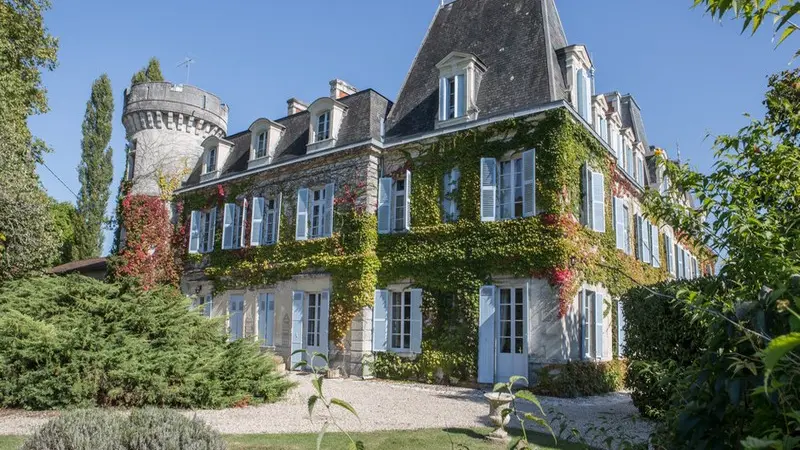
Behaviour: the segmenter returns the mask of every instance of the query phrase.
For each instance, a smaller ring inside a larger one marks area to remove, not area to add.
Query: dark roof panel
[[[567,43],[553,0],[458,0],[440,8],[409,72],[408,77],[389,116],[387,135],[394,137],[434,130],[438,106],[439,74],[436,65],[453,51],[473,54],[488,66],[479,88],[477,103],[482,118],[518,111],[563,98],[564,84],[555,50]]]

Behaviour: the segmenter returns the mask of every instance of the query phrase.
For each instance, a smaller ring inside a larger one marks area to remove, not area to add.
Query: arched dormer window
[[[335,147],[338,138],[338,134],[347,111],[347,106],[337,100],[327,97],[322,97],[311,104],[308,108],[310,116],[308,153],[330,148]]]
[[[203,149],[202,157],[200,162],[201,166],[201,182],[207,181],[218,177],[225,167],[228,158],[232,151],[234,144],[227,140],[214,136],[210,136],[205,139],[201,145]]]
[[[594,69],[586,47],[582,45],[572,45],[559,50],[560,54],[563,53],[566,69],[567,82],[572,105],[576,108],[580,116],[584,118],[591,125],[593,121],[593,104],[592,99],[594,96]]]
[[[439,108],[436,126],[441,127],[477,119],[479,111],[477,105],[477,96],[482,78],[486,68],[482,61],[473,54],[458,52],[452,52],[436,65],[439,70]]]
[[[284,126],[265,118],[258,118],[249,128],[251,133],[250,156],[248,163],[248,168],[251,168],[270,164],[275,155],[275,151],[279,140],[285,130]]]

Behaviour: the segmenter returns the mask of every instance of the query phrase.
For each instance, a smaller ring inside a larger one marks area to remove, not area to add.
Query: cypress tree
[[[109,188],[113,178],[112,149],[108,146],[112,132],[113,98],[111,84],[107,74],[102,74],[92,85],[91,97],[87,103],[82,129],[83,136],[81,144],[82,150],[82,158],[78,169],[81,186],[77,204],[77,223],[75,229],[75,239],[73,259],[85,259],[99,256],[102,249],[103,239],[102,229],[110,193]]]
[[[164,81],[158,58],[152,57],[149,61],[147,66],[138,71],[132,76],[131,85],[146,82],[160,82]]]

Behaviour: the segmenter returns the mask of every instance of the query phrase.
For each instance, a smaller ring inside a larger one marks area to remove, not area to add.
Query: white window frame
[[[192,211],[198,213],[197,236],[198,247],[196,251],[191,249],[191,241],[192,237],[190,235],[190,244],[189,253],[199,253],[201,254],[213,252],[214,248],[215,235],[216,217],[216,208],[208,210]],[[190,229],[190,233],[192,233],[192,229]]]
[[[320,317],[322,308],[322,292],[306,292],[306,304],[304,322],[304,333],[303,340],[305,348],[310,347],[317,347],[321,346],[320,342],[322,337],[322,321]],[[310,313],[312,309],[312,296],[315,302],[315,316],[312,318]],[[312,321],[314,326],[314,330],[311,329]]]
[[[497,311],[497,321],[498,353],[514,355],[522,355],[527,353],[527,345],[528,329],[526,328],[527,320],[527,311],[526,304],[527,286],[509,285],[496,285]],[[523,314],[519,317],[513,312],[514,319],[513,323],[509,318],[507,321],[510,322],[510,335],[504,335],[503,324],[506,320],[503,317],[503,305],[502,297],[504,291],[509,291],[509,305],[512,311],[515,310],[519,301],[523,306]],[[504,352],[502,348],[503,342],[505,338],[512,339],[522,339],[521,351],[517,351],[517,343],[512,340],[509,343],[509,352]],[[522,322],[522,336],[516,335],[515,330],[518,322]],[[520,298],[516,298],[519,294]]]
[[[584,175],[583,186],[585,190],[583,199],[585,211],[584,210],[585,224],[590,230],[602,233],[606,233],[606,221],[605,217],[606,211],[606,191],[605,174],[601,171],[595,170],[587,163],[583,168]],[[594,196],[595,177],[599,177],[602,183],[599,196]],[[595,204],[603,203],[600,211],[595,211]],[[595,217],[596,213],[600,213],[600,217],[596,222]]]
[[[206,151],[205,164],[205,173],[211,173],[217,171],[217,159],[218,147],[215,146],[210,148]]]
[[[278,242],[278,235],[280,224],[280,214],[282,199],[282,194],[271,197],[254,197],[253,200],[251,226],[251,246],[262,246],[273,245]],[[255,206],[258,201],[262,206],[262,215],[259,219],[255,217],[256,210]],[[260,239],[254,242],[254,231],[255,227],[260,227]]]
[[[604,350],[605,346],[604,325],[605,299],[606,295],[592,288],[585,288],[580,291],[580,300],[582,308],[579,319],[581,328],[580,357],[584,360],[599,361],[604,359],[605,354]],[[600,354],[597,353],[598,345],[600,348]],[[599,305],[602,311],[596,310]],[[598,338],[598,332],[602,333]],[[600,300],[596,297],[600,295]]]
[[[331,138],[331,122],[332,110],[325,110],[316,117],[315,130],[314,136],[315,136],[314,142],[319,142],[327,140]]]
[[[496,214],[497,220],[509,220],[524,217],[524,180],[522,154],[520,154],[497,162],[497,210]],[[511,172],[504,176],[509,180],[509,187],[504,189],[503,182],[504,177],[503,170],[504,167],[509,167]],[[503,197],[504,191],[510,194],[509,198],[505,203]],[[519,200],[517,200],[516,191],[519,190]],[[510,211],[504,211],[504,207],[510,207]],[[519,205],[519,214],[517,214],[517,205]],[[510,212],[510,215],[506,215],[505,212]]]
[[[459,217],[458,203],[455,194],[459,188],[460,178],[460,168],[454,168],[449,171],[445,172],[443,179],[443,196],[442,200],[443,218],[444,223],[457,221]]]
[[[325,220],[327,220],[326,208],[325,187],[321,187],[308,190],[309,197],[308,206],[309,204],[308,217],[308,238],[318,238],[325,237]],[[319,199],[314,198],[319,193]],[[315,227],[314,220],[317,219],[317,223]]]
[[[411,327],[412,323],[411,316],[412,301],[411,297],[412,293],[409,289],[398,291],[390,291],[388,315],[389,324],[388,329],[388,346],[390,351],[398,353],[407,353],[411,352],[411,346],[412,334]],[[400,318],[395,315],[395,298],[396,294],[400,299]],[[400,342],[400,346],[394,346],[394,337],[399,337]],[[400,327],[400,332],[395,332],[394,327],[395,323],[399,323]],[[408,344],[406,346],[406,338]]]
[[[256,147],[255,151],[254,158],[257,159],[263,158],[267,156],[267,131],[265,130],[259,133],[256,139]]]
[[[635,179],[640,185],[644,185],[644,160],[640,153],[636,153],[635,158],[636,165],[635,170]]]
[[[439,118],[441,122],[462,118],[466,113],[466,102],[467,98],[466,79],[466,73],[462,72],[440,78],[440,104],[443,109],[440,113]]]

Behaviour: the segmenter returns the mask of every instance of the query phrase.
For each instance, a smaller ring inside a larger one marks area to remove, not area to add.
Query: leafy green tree
[[[727,0],[694,0],[694,7],[702,6],[714,18],[720,20],[730,13],[734,18],[743,20],[742,33],[749,28],[754,34],[761,26],[765,20],[774,22],[774,34],[780,35],[777,41],[778,46],[800,28],[793,19],[800,11],[800,2],[793,0],[749,0],[745,1]],[[796,54],[800,56],[800,51]]]
[[[767,112],[764,118],[754,120],[735,135],[717,137],[716,142],[716,162],[710,174],[702,174],[666,161],[660,161],[672,183],[672,195],[691,191],[697,199],[697,207],[687,207],[653,192],[646,194],[646,207],[651,214],[693,235],[725,258],[716,278],[700,289],[687,286],[677,297],[693,311],[696,320],[710,321],[704,352],[672,382],[678,386],[666,415],[664,434],[669,448],[754,448],[787,449],[800,447],[800,303],[800,136],[800,68],[771,76],[764,104]]]
[[[132,76],[131,85],[147,82],[161,82],[165,81],[161,71],[159,60],[154,57],[149,60],[148,65],[137,72]]]
[[[76,224],[75,244],[73,258],[77,260],[100,256],[103,240],[103,226],[110,193],[109,189],[113,178],[112,150],[108,145],[111,138],[113,109],[113,94],[109,78],[104,74],[93,82],[90,100],[87,103],[82,129],[83,134],[81,163],[78,169],[81,186],[77,203],[78,220]]]
[[[74,205],[69,202],[61,202],[51,199],[50,210],[57,233],[59,245],[59,254],[58,260],[53,264],[63,264],[71,261],[73,246],[74,246],[75,232],[74,226],[77,221],[77,211]]]
[[[30,0],[26,1],[0,0],[0,282],[47,267],[57,252],[57,240],[52,218],[48,210],[49,202],[39,182],[35,167],[46,147],[42,142],[32,137],[27,124],[28,116],[47,112],[46,92],[41,83],[41,70],[53,70],[56,64],[57,40],[48,33],[43,21],[43,11],[49,8],[49,0]]]

